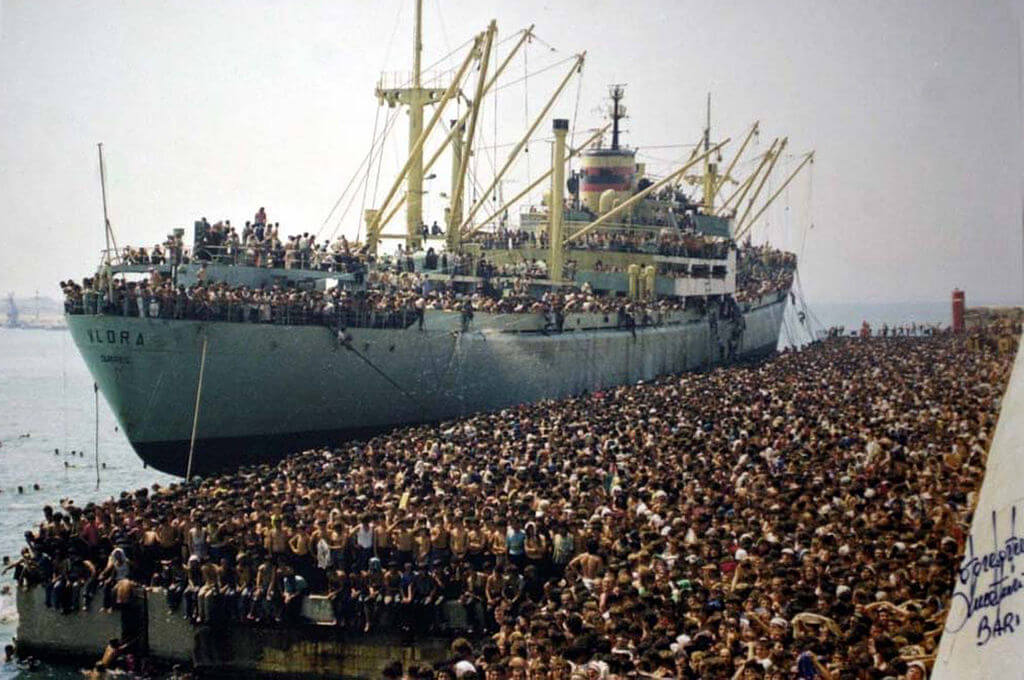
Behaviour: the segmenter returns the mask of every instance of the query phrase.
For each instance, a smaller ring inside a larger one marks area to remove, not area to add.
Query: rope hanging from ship
[[[354,345],[352,337],[342,328],[335,328],[335,336],[339,345],[347,350],[352,352],[358,357],[387,382],[418,407],[423,415],[429,412],[424,404],[411,393],[404,388],[367,357],[357,350]]]

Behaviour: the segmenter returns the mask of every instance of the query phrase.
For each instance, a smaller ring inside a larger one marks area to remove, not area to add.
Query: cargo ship
[[[341,239],[327,252],[301,240],[266,245],[272,230],[257,217],[237,240],[226,226],[196,222],[191,250],[182,247],[180,229],[160,254],[132,255],[108,247],[95,277],[65,285],[67,322],[78,349],[135,451],[148,465],[175,475],[208,474],[278,459],[294,451],[343,441],[402,424],[438,422],[479,411],[494,411],[537,400],[561,398],[771,354],[775,352],[796,266],[795,256],[743,241],[768,206],[812,157],[810,153],[769,197],[763,190],[788,142],[777,138],[743,178],[734,175],[759,126],[754,122],[725,168],[721,167],[726,142],[713,142],[709,115],[700,140],[684,164],[661,177],[651,176],[622,139],[623,86],[610,87],[609,122],[574,149],[567,144],[569,120],[548,116],[552,105],[584,63],[585,54],[577,55],[564,79],[489,185],[469,201],[468,171],[485,96],[534,29],[526,28],[500,64],[494,62],[495,22],[475,36],[463,62],[446,87],[426,87],[420,78],[421,20],[417,1],[412,75],[394,88],[381,81],[375,91],[380,104],[408,109],[409,155],[382,202],[365,212],[365,239],[353,244]],[[496,203],[496,187],[538,128],[546,122],[553,135],[550,168],[522,192],[485,217],[483,208]],[[445,152],[451,159],[451,190],[441,229],[426,229],[422,203],[424,175]],[[400,256],[380,254],[386,226],[404,205],[406,227]],[[446,108],[456,97],[467,104],[460,117],[439,128]],[[522,199],[537,188],[544,192],[540,206],[523,207]],[[426,143],[443,128],[443,141],[425,162]],[[507,217],[518,208],[518,226]]]

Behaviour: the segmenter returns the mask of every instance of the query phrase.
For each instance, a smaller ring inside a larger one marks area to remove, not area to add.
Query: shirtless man
[[[293,532],[288,540],[288,544],[292,554],[300,558],[305,557],[309,555],[309,540],[304,532],[301,528]]]
[[[347,568],[345,555],[346,551],[347,539],[348,534],[343,523],[339,520],[332,522],[328,535],[328,541],[331,557],[332,567]]]
[[[113,668],[120,657],[129,649],[134,641],[122,642],[117,638],[109,640],[99,663],[103,669],[108,669]]]
[[[159,545],[162,552],[161,559],[180,559],[179,538],[174,526],[172,518],[163,518],[157,526],[156,531]]]
[[[450,560],[450,530],[447,515],[444,515],[440,521],[432,525],[429,532],[431,545],[430,558],[430,562],[434,564],[447,564]]]
[[[487,577],[484,584],[484,594],[486,603],[488,608],[493,610],[501,600],[504,581],[500,567],[495,565]]]
[[[600,555],[596,554],[599,546],[597,540],[591,539],[587,542],[586,551],[572,559],[566,567],[567,573],[578,573],[585,584],[589,587],[602,575],[604,567],[604,560]]]
[[[485,532],[480,528],[475,520],[470,520],[466,535],[467,551],[467,558],[474,570],[481,571],[484,567],[484,552],[487,542]]]
[[[401,569],[405,564],[413,562],[413,554],[415,543],[415,537],[412,528],[412,521],[407,518],[402,518],[393,524],[391,534],[396,553],[395,559]]]
[[[203,580],[203,584],[198,593],[198,613],[196,619],[197,624],[207,622],[211,619],[211,602],[218,593],[221,586],[220,570],[214,563],[206,562],[200,568]]]
[[[450,547],[453,560],[456,564],[460,564],[465,561],[468,550],[468,533],[461,513],[456,514],[454,523],[450,530]]]
[[[507,532],[498,521],[494,521],[488,534],[488,546],[489,550],[488,561],[488,567],[497,564],[504,564],[506,560],[507,550]]]
[[[287,531],[282,525],[279,516],[274,515],[271,519],[271,524],[265,535],[264,547],[272,556],[283,556],[287,554],[289,537]]]
[[[380,516],[373,526],[373,538],[376,554],[383,566],[387,564],[392,560],[393,545],[390,539],[390,531],[385,516]]]
[[[257,570],[255,585],[253,592],[252,603],[247,619],[251,620],[261,620],[265,612],[265,602],[271,592],[276,576],[276,569],[268,556]]]
[[[300,575],[309,584],[320,589],[321,585],[317,578],[316,566],[311,543],[304,526],[300,523],[296,530],[292,533],[288,541],[291,561],[290,562],[296,574]]]
[[[254,588],[252,562],[248,555],[244,552],[240,552],[236,557],[235,571],[236,575],[237,605],[237,613],[239,620],[244,620],[249,611]]]
[[[425,567],[429,565],[431,554],[431,547],[430,530],[425,526],[421,526],[416,530],[414,542],[415,564],[419,567]]]

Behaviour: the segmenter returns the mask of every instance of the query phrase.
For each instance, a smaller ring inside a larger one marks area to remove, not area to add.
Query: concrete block
[[[301,610],[301,616],[310,622],[324,624],[333,622],[335,618],[330,600],[323,596],[310,596],[303,599]]]
[[[180,662],[191,662],[194,645],[194,625],[183,617],[183,605],[171,612],[167,604],[166,591],[159,588],[148,588],[146,592],[146,602],[148,639],[150,654],[161,659]]]
[[[100,612],[101,597],[96,596],[89,611],[78,611],[66,614],[45,606],[45,589],[41,586],[30,588],[17,588],[17,607],[19,617],[17,635],[19,647],[29,654],[99,659],[109,639],[122,638],[122,618],[119,612],[109,613]]]
[[[242,623],[198,627],[183,617],[181,608],[172,612],[167,605],[166,592],[161,588],[138,589],[134,604],[125,614],[101,614],[96,603],[91,611],[64,615],[45,607],[45,589],[18,590],[19,644],[26,652],[46,658],[81,658],[90,662],[99,658],[108,640],[142,635],[151,655],[160,661],[193,663],[197,668],[225,674],[286,678],[343,677],[378,677],[385,666],[392,662],[431,664],[447,657],[449,640],[443,637],[417,638],[391,633],[363,633],[341,630],[328,623],[334,620],[329,600],[321,596],[308,597],[302,605],[303,622],[294,624]],[[442,604],[441,617],[454,630],[465,627],[466,615],[463,607],[456,602]],[[381,620],[380,630],[393,630],[397,622]]]

